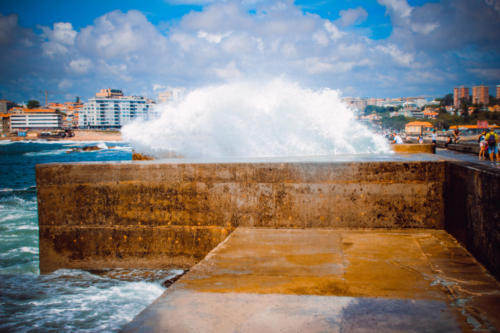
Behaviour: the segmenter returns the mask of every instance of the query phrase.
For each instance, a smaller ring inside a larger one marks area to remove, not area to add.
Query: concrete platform
[[[124,332],[278,332],[434,332],[491,331],[500,330],[500,285],[453,237],[442,230],[406,229],[402,230],[304,229],[239,228],[173,285],[156,301],[124,328]]]

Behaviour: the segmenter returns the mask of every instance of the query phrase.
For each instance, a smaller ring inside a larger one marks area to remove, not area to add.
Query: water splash
[[[348,154],[385,153],[390,151],[385,139],[376,135],[356,120],[353,113],[340,99],[337,91],[329,89],[314,90],[302,88],[298,84],[281,79],[276,79],[265,83],[257,82],[237,82],[196,89],[166,104],[158,105],[160,115],[158,119],[147,121],[137,121],[126,126],[121,130],[125,140],[131,143],[138,152],[160,157],[170,156],[174,154],[189,157],[253,157],[308,156]]]

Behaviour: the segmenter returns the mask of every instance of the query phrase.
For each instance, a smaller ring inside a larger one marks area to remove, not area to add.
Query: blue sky
[[[71,100],[78,96],[88,98],[101,88],[110,87],[123,89],[125,93],[155,97],[158,92],[176,87],[191,88],[246,78],[266,80],[276,77],[284,77],[311,88],[327,87],[341,90],[344,96],[389,97],[424,95],[439,96],[452,91],[455,85],[489,84],[492,96],[494,86],[500,83],[500,0],[404,0],[286,1],[244,0],[239,1],[199,0],[98,1],[26,0],[3,0],[0,5],[0,97],[21,102],[34,98],[42,100],[41,90],[48,90],[50,99],[60,101]]]

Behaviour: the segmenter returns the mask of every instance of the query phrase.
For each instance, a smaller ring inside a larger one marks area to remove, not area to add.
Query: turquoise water
[[[36,142],[18,142],[0,141],[0,331],[28,332],[33,331],[89,331],[117,331],[163,292],[162,281],[181,273],[179,270],[149,272],[137,270],[117,270],[96,274],[80,270],[61,270],[45,275],[39,275],[38,232],[35,172],[35,164],[55,162],[100,161],[116,161],[131,160],[132,153],[131,148],[124,143]],[[102,150],[90,152],[67,152],[72,149],[97,144]]]

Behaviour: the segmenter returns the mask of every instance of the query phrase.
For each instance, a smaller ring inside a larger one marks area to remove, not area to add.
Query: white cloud
[[[87,73],[92,65],[92,62],[88,59],[81,58],[83,59],[79,59],[71,60],[69,63],[69,71],[70,71],[77,74],[83,74]]]
[[[341,17],[337,20],[338,24],[344,27],[350,26],[355,24],[359,24],[363,22],[368,17],[368,13],[365,9],[361,7],[359,7],[352,9],[342,10],[339,12],[340,16]]]
[[[412,23],[411,25],[412,31],[424,34],[425,35],[429,34],[430,33],[439,27],[439,24],[437,23]]]
[[[312,37],[315,42],[322,46],[328,46],[329,42],[328,35],[322,30],[315,32]]]
[[[158,84],[156,83],[154,84],[153,85],[153,91],[162,91],[168,88],[167,87],[167,86],[162,84]]]
[[[381,52],[391,56],[396,62],[398,64],[402,66],[409,67],[414,67],[418,65],[415,61],[414,59],[414,55],[410,54],[411,53],[406,53],[399,49],[396,45],[392,44],[387,44],[389,45],[381,45],[377,46],[377,50],[381,51]]]
[[[90,53],[97,54],[103,58],[123,57],[130,54],[145,52],[150,53],[152,49],[155,52],[162,51],[165,43],[165,38],[157,30],[146,18],[143,14],[134,10],[125,13],[118,11],[114,11],[104,15],[95,20],[95,24],[82,29],[77,38],[78,47],[83,51]]]
[[[326,31],[330,34],[330,38],[334,41],[335,41],[343,37],[345,34],[339,30],[337,26],[331,22],[327,20],[324,24],[324,27]]]
[[[230,32],[226,32],[222,34],[214,34],[208,33],[202,30],[199,30],[197,34],[197,37],[200,38],[207,40],[208,42],[217,44],[221,42],[223,38],[229,37],[228,36],[232,33]]]
[[[492,7],[493,8],[500,14],[500,0],[484,0],[487,5]]]
[[[72,87],[73,85],[72,81],[67,79],[64,79],[59,82],[58,87],[61,90],[66,90]]]
[[[394,13],[398,16],[402,18],[407,18],[411,15],[413,8],[408,4],[407,0],[377,0],[381,5],[386,6],[387,10]]]
[[[493,80],[497,80],[500,81],[500,68],[471,68],[467,71],[473,73],[476,77],[481,78],[485,78]]]
[[[52,31],[46,29],[45,31],[49,36],[49,40],[57,42],[66,45],[73,45],[77,32],[73,28],[71,23],[59,22],[61,23],[54,23],[54,27]]]
[[[45,55],[52,57],[56,55],[64,54],[68,53],[68,48],[74,45],[75,39],[77,35],[77,31],[73,30],[72,24],[65,22],[59,22],[53,24],[53,29],[44,26],[40,26],[40,28],[43,32],[42,36],[43,36],[45,40],[42,44],[42,49]]]
[[[342,11],[340,19],[333,22],[314,14],[304,12],[291,1],[281,1],[279,5],[262,2],[257,4],[251,13],[245,5],[234,1],[217,2],[160,27],[153,25],[142,12],[134,11],[113,11],[95,19],[92,24],[76,31],[70,23],[57,22],[51,28],[41,27],[42,33],[20,28],[16,15],[0,16],[0,43],[5,51],[0,56],[0,85],[10,85],[6,78],[19,77],[17,91],[30,84],[38,90],[39,82],[34,83],[34,77],[53,83],[55,89],[60,85],[79,95],[88,96],[95,93],[102,83],[136,93],[147,91],[153,94],[162,86],[197,86],[235,79],[284,76],[307,85],[341,88],[348,86],[359,88],[359,95],[371,95],[374,89],[386,89],[387,85],[377,80],[391,77],[406,78],[416,86],[430,73],[438,72],[442,82],[450,81],[449,73],[459,73],[458,68],[474,68],[469,71],[462,71],[457,77],[489,77],[494,79],[498,68],[498,52],[484,53],[485,49],[498,50],[498,16],[494,8],[482,2],[481,16],[486,17],[481,24],[475,19],[463,19],[469,15],[476,15],[469,0],[443,0],[411,8],[407,1],[378,0],[386,6],[392,22],[393,32],[389,38],[380,40],[370,39],[366,31],[355,26],[368,16],[362,7]],[[426,89],[439,81],[435,80],[425,85]],[[62,80],[71,78],[72,86]],[[77,76],[80,83],[85,80],[85,84],[75,84]],[[459,56],[473,52],[475,56]],[[459,27],[453,22],[464,22]],[[459,2],[456,11],[451,9]]]
[[[214,68],[214,71],[217,76],[218,77],[225,80],[237,79],[243,76],[241,71],[239,70],[234,62],[230,62],[227,66],[220,68]]]

